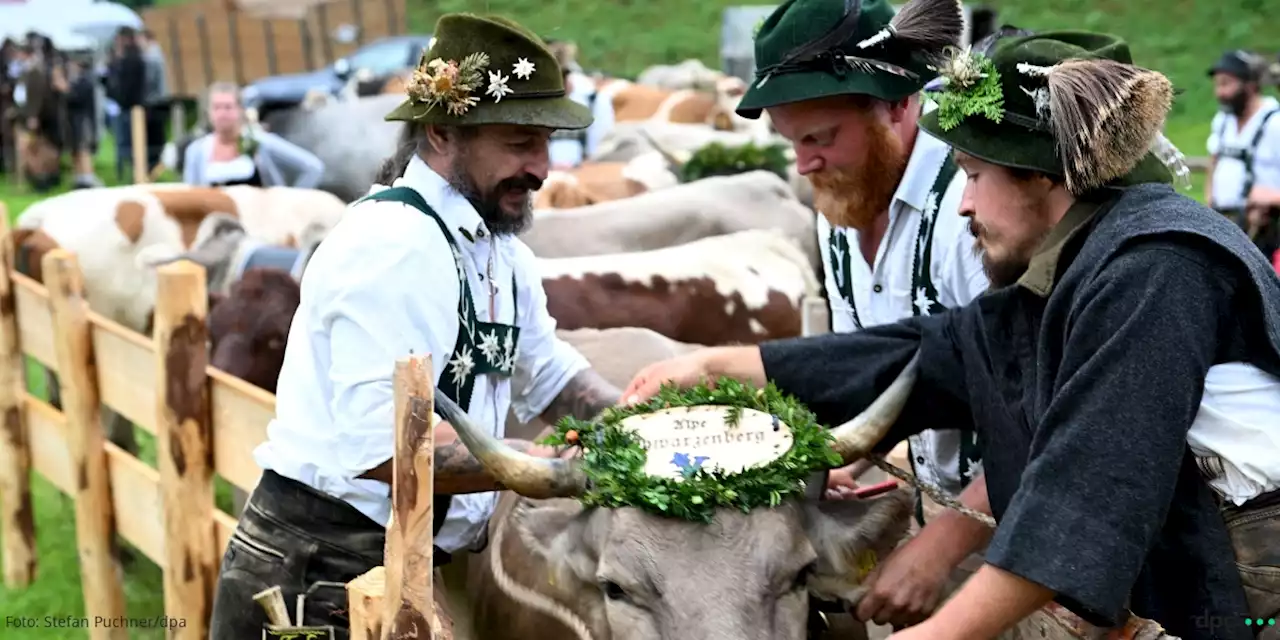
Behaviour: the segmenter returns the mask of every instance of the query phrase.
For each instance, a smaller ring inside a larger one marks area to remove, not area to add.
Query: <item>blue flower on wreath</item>
[[[670,463],[674,465],[686,476],[690,476],[702,467],[703,463],[710,458],[707,456],[693,456],[691,461],[690,454],[682,453],[675,453]]]

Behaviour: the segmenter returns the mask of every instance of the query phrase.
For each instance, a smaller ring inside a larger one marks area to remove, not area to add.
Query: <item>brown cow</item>
[[[286,341],[293,316],[300,303],[300,287],[291,274],[277,269],[260,268],[247,270],[240,280],[233,284],[228,295],[215,298],[208,316],[208,328],[211,351],[210,362],[212,366],[274,394],[284,357]]]
[[[539,260],[550,313],[562,329],[633,327],[646,327],[679,342],[707,345],[750,343],[802,334],[802,298],[820,294],[816,275],[802,249],[780,231],[771,229],[744,231],[653,251]]]
[[[626,162],[587,162],[569,171],[551,171],[543,185],[534,196],[534,209],[561,209],[581,207],[604,202],[632,197],[644,193],[679,185],[679,179],[669,166],[664,156],[656,151],[635,158]]]

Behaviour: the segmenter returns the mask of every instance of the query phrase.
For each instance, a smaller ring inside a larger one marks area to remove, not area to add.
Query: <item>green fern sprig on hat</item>
[[[967,47],[961,50],[956,50],[944,65],[938,69],[943,79],[943,91],[929,93],[929,97],[938,103],[938,121],[943,130],[949,130],[960,124],[966,117],[980,115],[998,124],[1003,118],[1003,95],[1000,75],[991,60],[979,53],[974,53]]]

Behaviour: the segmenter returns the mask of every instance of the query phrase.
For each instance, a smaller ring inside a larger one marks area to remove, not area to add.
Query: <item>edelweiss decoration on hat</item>
[[[513,124],[563,129],[588,128],[592,120],[589,109],[567,98],[562,71],[553,54],[536,35],[511,20],[498,16],[479,16],[468,14],[446,14],[437,22],[433,43],[423,56],[409,83],[407,100],[387,116],[386,120],[445,125]]]
[[[997,45],[991,58],[966,48],[954,50],[940,69],[943,78],[942,91],[934,95],[939,108],[923,117],[919,126],[958,150],[995,164],[1064,176],[1068,190],[1078,195],[1118,180],[1160,181],[1168,177],[1156,173],[1159,162],[1184,184],[1189,173],[1181,153],[1160,133],[1172,101],[1173,87],[1165,75],[1132,65],[1128,45],[1114,36],[1086,32],[1062,31],[1020,37]]]
[[[746,118],[758,118],[762,109],[782,104],[837,95],[866,94],[885,100],[899,100],[919,91],[934,75],[932,68],[940,62],[947,48],[959,44],[965,23],[959,0],[911,0],[896,15],[887,0],[786,0],[760,26],[755,40],[756,77],[738,106],[737,112]]]

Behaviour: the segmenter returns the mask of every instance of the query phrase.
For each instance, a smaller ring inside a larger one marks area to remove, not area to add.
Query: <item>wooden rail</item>
[[[237,519],[214,506],[214,473],[248,493],[257,485],[261,472],[251,456],[274,415],[275,396],[207,365],[205,272],[195,263],[181,262],[160,266],[154,335],[150,340],[90,310],[76,256],[63,250],[50,251],[43,260],[45,286],[13,270],[14,247],[6,209],[0,202],[0,411],[0,553],[7,587],[28,586],[37,576],[36,538],[29,473],[34,470],[74,501],[86,618],[125,616],[123,573],[119,570],[114,535],[119,535],[163,569],[165,616],[174,623],[169,639],[206,639],[218,566]],[[392,559],[395,575],[415,575],[425,541],[427,588],[420,577],[399,597],[424,620],[434,620],[430,582],[431,535],[431,427],[421,415],[431,416],[430,363],[415,361],[404,401],[415,410],[397,413],[403,421],[396,434],[415,434],[418,466],[395,463],[411,475],[397,475],[397,517],[405,524],[400,556],[413,569],[403,569]],[[157,438],[157,467],[151,466],[105,440],[100,421],[101,406],[111,408]],[[26,390],[24,357],[29,357],[58,374],[63,407],[61,411]],[[127,638],[127,628],[90,625],[89,638]],[[405,477],[427,488],[405,504]],[[426,513],[425,538],[418,521]]]

